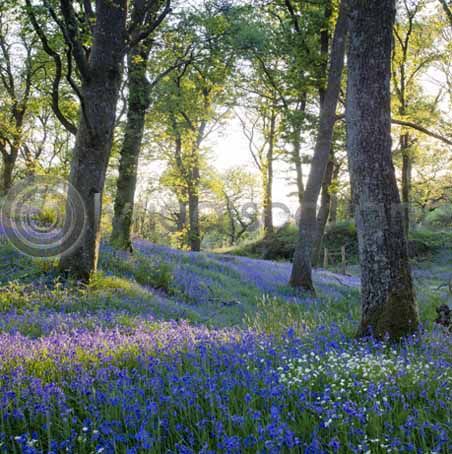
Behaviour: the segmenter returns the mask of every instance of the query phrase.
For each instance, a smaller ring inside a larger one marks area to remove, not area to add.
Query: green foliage
[[[324,241],[324,246],[331,250],[336,252],[341,250],[342,245],[346,247],[347,258],[353,258],[356,260],[358,253],[358,244],[356,227],[353,221],[342,221],[328,226],[325,232]]]
[[[134,275],[138,283],[145,285],[149,285],[157,289],[161,289],[170,294],[172,290],[172,284],[173,278],[172,269],[170,265],[166,263],[153,263],[148,260],[141,259],[138,262]]]
[[[298,232],[298,230],[296,226],[292,224],[286,224],[281,227],[277,228],[273,234],[271,234],[266,238],[260,239],[250,242],[246,242],[236,247],[230,249],[225,252],[227,252],[235,255],[246,256],[254,258],[264,258],[270,260],[292,260]]]
[[[452,228],[452,206],[446,205],[437,208],[430,212],[425,218],[425,224],[433,227],[440,228]]]
[[[257,258],[262,258],[270,260],[292,260],[296,241],[297,241],[298,231],[297,227],[292,224],[286,224],[281,227],[276,229],[274,233],[263,239],[241,245],[228,251],[229,253]],[[325,233],[323,245],[332,251],[340,251],[341,247],[345,244],[348,258],[356,260],[358,248],[356,228],[353,222],[344,221],[327,226]]]
[[[173,294],[173,274],[171,265],[162,261],[157,261],[143,256],[137,252],[126,258],[113,251],[104,255],[101,260],[101,264],[102,268],[124,276],[133,277],[138,284],[145,286],[149,286],[153,288],[162,290],[168,294]]]
[[[45,206],[36,213],[33,218],[38,223],[44,225],[55,225],[58,219],[58,213],[56,209],[48,206]]]
[[[410,238],[414,240],[424,244],[433,251],[436,252],[440,251],[442,249],[452,249],[452,233],[450,230],[438,231],[422,228],[418,228],[410,232]]]
[[[292,260],[298,233],[296,226],[292,224],[287,224],[277,229],[272,235],[264,239],[244,243],[236,247],[223,250],[223,252],[236,255],[273,260],[282,260],[287,261]],[[353,264],[358,262],[358,244],[356,226],[352,221],[343,221],[327,226],[322,244],[331,252],[340,252],[342,246],[346,247],[347,262]],[[444,247],[452,249],[452,234],[448,231],[434,231],[426,229],[414,229],[410,234],[408,245],[410,258],[427,258]]]

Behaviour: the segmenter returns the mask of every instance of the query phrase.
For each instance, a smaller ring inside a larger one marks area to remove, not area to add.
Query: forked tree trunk
[[[345,45],[347,33],[348,20],[345,8],[345,0],[342,0],[333,40],[327,87],[323,104],[320,113],[320,124],[309,176],[305,189],[301,211],[299,234],[294,256],[292,271],[289,283],[292,287],[301,288],[310,292],[315,292],[312,280],[312,261],[313,242],[316,229],[316,208],[326,168],[331,147],[334,124],[336,119],[336,110],[340,89],[342,73],[344,63]]]
[[[354,198],[356,202],[355,213],[358,232],[362,287],[362,319],[358,335],[374,334],[378,339],[387,335],[395,339],[417,330],[418,320],[403,224],[403,215],[400,208],[400,200],[391,153],[390,68],[391,70],[392,33],[395,11],[395,0],[382,0],[375,2],[352,0],[350,39],[348,58],[347,119],[347,146]]]
[[[69,181],[80,195],[86,209],[86,228],[74,247],[61,256],[60,268],[82,280],[88,280],[97,267],[100,238],[100,219],[102,204],[102,198],[107,167],[111,151],[117,104],[123,69],[123,53],[126,42],[126,29],[127,5],[125,0],[98,1],[93,43],[87,69],[88,74],[83,82],[82,89],[83,107],[81,111]],[[72,190],[68,193],[68,206],[78,203]]]
[[[151,47],[143,43],[129,53],[128,58],[129,77],[128,86],[129,91],[128,100],[128,109],[127,122],[120,157],[119,171],[117,183],[117,189],[114,207],[113,229],[110,242],[115,246],[122,249],[132,249],[130,236],[133,217],[134,201],[137,180],[138,164],[144,130],[146,114],[150,101],[150,84],[146,76],[147,63]]]

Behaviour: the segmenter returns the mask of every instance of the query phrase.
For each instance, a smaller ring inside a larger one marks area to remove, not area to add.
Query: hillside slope
[[[290,265],[230,256],[181,252],[142,241],[135,242],[136,253],[132,256],[103,245],[100,272],[88,287],[58,278],[52,263],[33,260],[22,255],[0,240],[0,452],[45,453],[50,452],[103,453],[209,453],[370,452],[411,452],[415,445],[423,452],[450,453],[451,440],[449,435],[452,337],[430,327],[435,305],[443,296],[444,288],[436,289],[437,276],[429,268],[419,270],[418,281],[419,299],[426,332],[401,344],[386,346],[371,339],[358,341],[353,338],[359,314],[358,279],[315,270],[318,298],[302,296],[285,286]],[[446,256],[440,266],[445,274],[451,258]]]

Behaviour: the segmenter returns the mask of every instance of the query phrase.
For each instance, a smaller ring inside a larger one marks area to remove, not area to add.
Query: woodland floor
[[[218,254],[182,252],[137,239],[133,256],[102,245],[101,271],[87,288],[59,279],[53,263],[34,260],[19,254],[3,238],[0,247],[0,452],[136,453],[141,452],[213,453],[348,452],[365,453],[410,452],[451,452],[452,337],[434,326],[435,307],[451,300],[444,285],[452,269],[452,251],[444,249],[427,260],[413,263],[420,314],[426,331],[398,345],[385,345],[373,340],[357,341],[353,337],[359,318],[359,278],[356,267],[350,267],[347,277],[330,270],[314,270],[317,298],[297,293],[286,285],[291,264]]]

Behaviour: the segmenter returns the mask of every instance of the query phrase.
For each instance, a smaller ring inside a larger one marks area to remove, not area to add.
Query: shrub
[[[434,210],[427,215],[425,221],[427,225],[432,227],[439,228],[452,228],[452,206],[446,205],[447,206],[442,206]]]
[[[169,294],[173,293],[172,283],[173,281],[173,271],[172,266],[159,258],[144,256],[136,250],[133,255],[123,251],[119,251],[109,246],[104,246],[101,258],[101,269],[110,273],[117,274],[129,278],[133,278],[139,284],[162,290]]]
[[[139,258],[137,261],[134,276],[137,282],[142,285],[148,285],[154,288],[163,290],[168,294],[172,293],[173,274],[171,265],[164,262],[153,261],[148,258]]]
[[[231,254],[271,260],[292,260],[298,235],[298,229],[296,225],[292,224],[286,224],[275,230],[275,232],[267,237],[253,242],[245,244],[229,251]],[[346,221],[329,226],[327,226],[323,241],[323,245],[332,250],[339,250],[345,244],[348,257],[356,257],[358,250],[356,228],[353,222]]]
[[[341,247],[345,246],[346,250],[347,260],[354,259],[358,256],[358,243],[356,226],[354,222],[350,221],[342,221],[335,224],[327,226],[322,244],[329,249],[336,251],[340,251]]]

